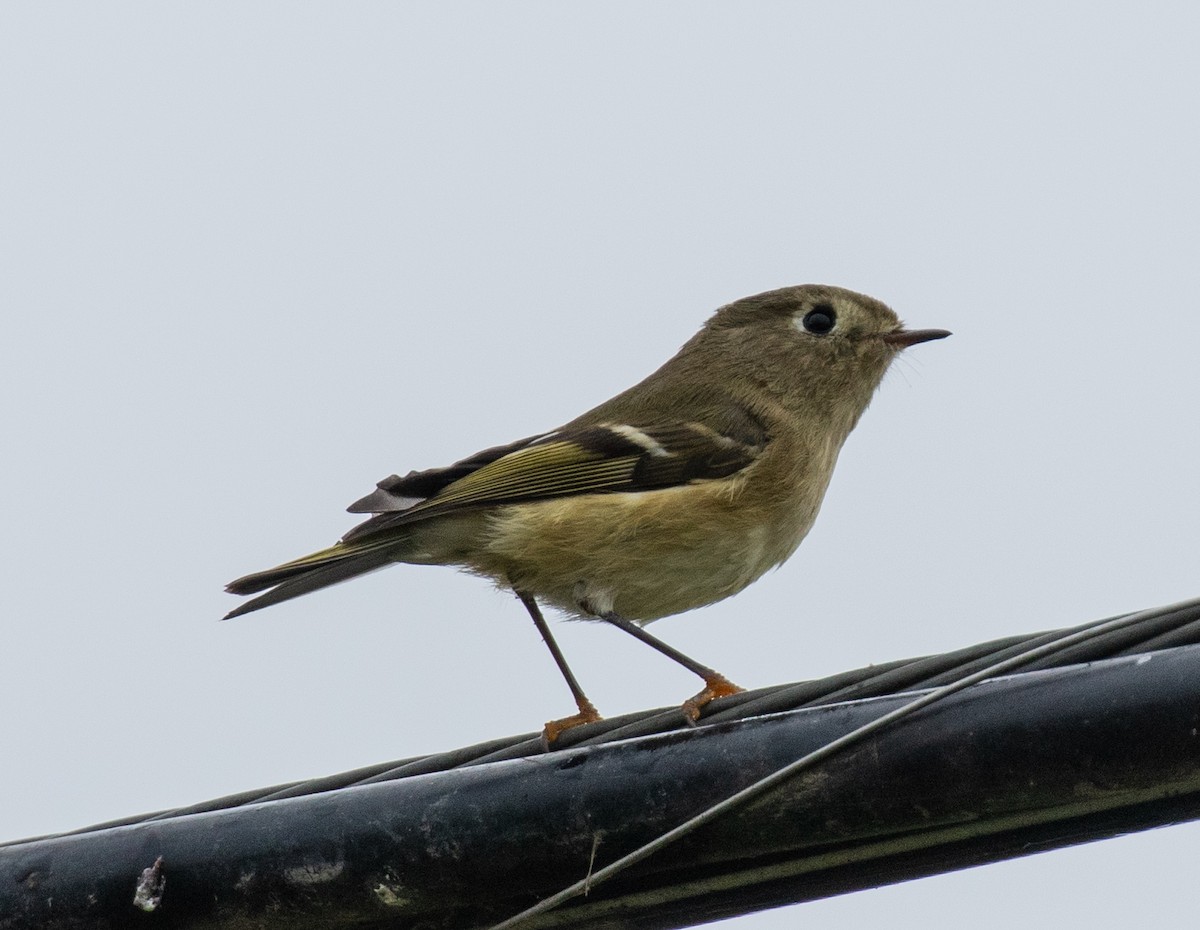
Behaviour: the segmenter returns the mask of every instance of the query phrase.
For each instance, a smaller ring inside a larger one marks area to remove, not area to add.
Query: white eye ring
[[[797,314],[794,318],[794,323],[797,329],[815,336],[824,336],[833,331],[837,322],[837,313],[830,304],[819,304],[806,311],[803,315]]]

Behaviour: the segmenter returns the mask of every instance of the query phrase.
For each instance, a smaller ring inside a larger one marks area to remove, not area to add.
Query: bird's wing
[[[697,422],[676,422],[635,426],[619,422],[567,428],[478,454],[446,468],[385,479],[374,493],[353,504],[350,511],[377,514],[342,537],[344,543],[360,541],[408,523],[456,511],[582,494],[643,491],[729,476],[748,466],[762,452],[766,437],[734,438]]]
[[[383,567],[393,561],[396,545],[406,536],[405,526],[444,514],[508,504],[583,494],[644,491],[729,476],[748,466],[760,455],[768,440],[765,431],[737,429],[719,430],[694,422],[661,422],[643,426],[615,423],[567,426],[560,430],[481,452],[448,467],[392,477],[380,482],[376,491],[351,506],[351,512],[374,514],[331,547],[231,582],[225,590],[238,595],[264,593],[227,614],[227,620]]]
[[[351,513],[371,513],[394,512],[403,510],[434,496],[450,484],[511,453],[526,447],[552,434],[538,434],[515,442],[483,450],[448,466],[419,471],[411,471],[403,476],[393,475],[379,482],[375,491],[349,506],[347,510]]]

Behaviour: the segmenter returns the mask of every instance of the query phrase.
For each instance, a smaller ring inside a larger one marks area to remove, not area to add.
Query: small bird
[[[743,689],[648,633],[644,624],[733,596],[793,553],[814,523],[840,450],[896,355],[906,347],[951,335],[940,329],[906,330],[892,309],[870,297],[832,286],[802,285],[767,292],[726,304],[661,368],[636,385],[554,430],[482,451],[446,467],[390,476],[347,510],[372,515],[327,549],[235,580],[225,590],[236,595],[260,595],[227,614],[226,620],[399,562],[456,566],[515,592],[532,618],[575,698],[577,714],[547,723],[542,735],[549,745],[567,728],[601,719],[567,664],[538,606],[547,603],[576,618],[606,620],[702,677],[705,687],[681,706],[693,722],[707,702]]]

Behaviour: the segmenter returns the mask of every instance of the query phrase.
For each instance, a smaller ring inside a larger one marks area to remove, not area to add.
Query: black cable
[[[944,653],[874,665],[815,680],[756,689],[714,701],[703,710],[700,724],[734,721],[767,714],[941,686],[1037,646],[1135,614],[1126,614],[1074,627],[1000,639]],[[55,835],[65,836],[296,797],[302,797],[346,788],[546,753],[538,732],[490,740],[450,751],[381,763],[337,774],[250,790],[182,807],[114,820]],[[1200,598],[1136,613],[1141,619],[1135,624],[1106,632],[1028,665],[1022,671],[1060,667],[1175,646],[1200,644]],[[567,731],[549,751],[556,752],[689,727],[677,706],[638,712],[610,718]],[[0,847],[46,837],[0,842]]]

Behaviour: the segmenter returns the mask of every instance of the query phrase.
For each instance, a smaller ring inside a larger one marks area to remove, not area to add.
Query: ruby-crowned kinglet
[[[457,566],[515,591],[536,623],[576,699],[578,714],[546,724],[547,742],[568,726],[600,719],[565,662],[538,608],[539,600],[578,618],[604,619],[634,635],[704,678],[705,688],[683,705],[692,720],[710,700],[742,689],[647,633],[643,624],[733,596],[793,553],[814,522],[842,446],[892,361],[904,347],[950,335],[944,330],[905,330],[893,310],[872,298],[836,287],[805,285],[766,292],[725,306],[670,360],[640,383],[553,431],[488,449],[449,466],[387,478],[348,511],[373,514],[330,548],[229,583],[227,591],[240,595],[266,592],[229,613],[230,618],[334,584],[396,562]]]

